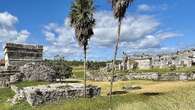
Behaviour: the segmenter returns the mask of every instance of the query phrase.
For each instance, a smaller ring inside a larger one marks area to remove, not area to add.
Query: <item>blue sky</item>
[[[118,57],[120,57],[123,51],[131,54],[135,53],[152,52],[152,53],[176,51],[185,48],[190,48],[195,47],[194,37],[195,33],[195,27],[194,23],[195,17],[194,11],[195,7],[194,8],[195,0],[176,0],[135,0],[135,2],[129,7],[123,22],[120,47]],[[44,58],[51,58],[58,54],[64,55],[66,59],[82,59],[82,52],[74,38],[74,31],[69,26],[68,15],[71,4],[73,0],[0,0],[0,41],[1,47],[0,51],[1,59],[3,56],[2,46],[7,42],[38,44],[44,45]],[[112,15],[111,6],[108,2],[108,0],[95,0],[96,12],[95,11],[96,25],[94,29],[95,34],[90,41],[88,53],[88,59],[93,60],[109,60],[112,58],[116,28],[117,24]]]

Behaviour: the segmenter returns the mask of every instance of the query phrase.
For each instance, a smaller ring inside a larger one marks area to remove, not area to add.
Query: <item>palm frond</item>
[[[85,47],[88,45],[88,41],[94,33],[93,30],[93,28],[95,24],[95,20],[93,16],[94,10],[93,0],[75,0],[75,2],[73,4],[71,8],[70,17],[70,21],[71,27],[73,27],[75,31],[75,35],[78,42],[80,46]]]
[[[112,7],[115,19],[116,18],[120,20],[118,21],[122,20],[122,19],[125,15],[126,11],[128,7],[134,0],[112,0]]]

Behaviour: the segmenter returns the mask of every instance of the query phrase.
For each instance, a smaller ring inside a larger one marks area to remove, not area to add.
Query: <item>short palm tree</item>
[[[114,53],[112,68],[112,74],[110,84],[109,102],[111,103],[112,97],[112,91],[114,78],[115,70],[115,65],[116,59],[118,48],[120,36],[121,27],[121,23],[125,15],[126,11],[128,7],[134,0],[111,0],[112,4],[112,8],[114,16],[118,21],[118,27],[116,39],[116,43]]]
[[[93,15],[94,13],[94,9],[93,0],[75,0],[72,5],[71,7],[70,16],[70,21],[71,27],[75,28],[74,29],[76,38],[81,48],[82,46],[84,53],[84,97],[86,97],[86,56],[89,38],[90,39],[94,33],[93,30],[93,28],[95,24],[95,20]]]

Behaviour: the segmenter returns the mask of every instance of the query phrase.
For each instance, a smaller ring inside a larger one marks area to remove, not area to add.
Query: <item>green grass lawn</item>
[[[6,102],[8,99],[9,98],[13,97],[15,93],[9,88],[0,88],[0,110],[12,110],[9,108],[11,108],[10,104],[6,103]]]
[[[130,92],[128,94],[115,96],[113,98],[113,102],[112,107],[116,110],[195,110],[195,82],[191,81],[181,82],[183,81],[170,81],[172,82],[164,81],[149,81],[138,80],[134,81],[123,81],[115,82],[114,85],[113,91],[120,90],[124,86],[133,85],[137,85],[143,87],[141,88],[143,89]],[[111,107],[110,106],[108,102],[109,100],[107,96],[106,95],[109,91],[109,82],[99,82],[89,81],[86,83],[100,86],[102,88],[102,92],[101,96],[95,98],[89,99],[85,99],[81,98],[73,99],[63,100],[59,102],[55,102],[50,104],[43,105],[36,107],[32,107],[26,102],[22,102],[18,104],[14,105],[11,105],[5,101],[9,98],[14,96],[14,92],[12,92],[10,88],[1,88],[0,91],[0,110],[107,110]],[[30,86],[34,86],[39,85],[48,84],[48,82],[39,82],[29,81],[26,81],[15,84],[15,85],[20,88]],[[73,72],[76,77],[82,79],[83,77],[83,68],[84,67],[81,66],[77,67],[73,67]],[[151,93],[149,92],[161,93],[158,95],[146,95],[143,93]],[[190,71],[193,69],[187,69],[185,67],[182,71]],[[125,72],[121,74],[124,74],[128,72]]]
[[[83,66],[79,66],[77,67],[73,67],[73,74],[76,78],[81,79],[83,79],[84,69],[83,71]]]
[[[48,82],[40,81],[22,81],[24,82],[20,82],[16,84],[15,85],[19,88],[27,87],[30,86],[34,86],[41,85],[50,84]]]
[[[195,104],[195,82],[191,81],[184,82],[180,81],[167,82],[163,81],[164,82],[150,81],[119,81],[121,82],[116,82],[115,81],[113,90],[121,90],[121,87],[129,84],[138,85],[142,87],[142,88],[143,89],[132,92],[127,93],[129,94],[114,96],[113,98],[113,102],[112,107],[113,105],[114,110],[165,110],[194,110]],[[102,92],[106,92],[100,96],[96,98],[88,99],[79,98],[75,99],[62,100],[61,102],[56,102],[36,107],[30,107],[27,102],[21,102],[20,104],[12,105],[11,105],[5,102],[8,98],[13,96],[15,94],[8,88],[0,89],[0,100],[1,98],[0,106],[0,110],[107,110],[111,107],[110,106],[108,102],[109,101],[108,97],[105,94],[109,88],[109,82],[98,82],[88,81],[88,83],[101,86],[102,88]],[[148,92],[152,92],[161,93],[158,95],[147,95],[143,93],[150,93]],[[24,85],[21,83],[17,85]],[[36,83],[35,84],[38,84],[38,82]]]

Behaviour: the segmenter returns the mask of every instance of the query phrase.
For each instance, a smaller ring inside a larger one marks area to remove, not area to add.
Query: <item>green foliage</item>
[[[69,66],[79,66],[83,65],[83,61],[82,60],[78,61],[74,60],[72,61],[64,60],[65,63]]]
[[[98,62],[94,61],[91,61],[87,62],[87,68],[90,70],[97,70],[101,68],[106,66],[106,62]]]
[[[56,72],[58,78],[60,79],[67,78],[71,77],[73,73],[72,72],[72,67],[68,66],[67,66],[66,62],[65,62],[63,57],[57,57],[53,60],[45,60],[46,64],[52,67]]]
[[[134,71],[138,69],[138,63],[136,62],[134,63],[133,64],[133,71]]]
[[[176,66],[174,65],[172,65],[169,67],[171,71],[175,71],[176,70]]]
[[[83,79],[84,72],[83,67],[84,66],[78,66],[80,67],[73,67],[73,76],[74,76],[79,79]]]
[[[130,3],[131,5],[134,0],[111,0],[112,2],[112,8],[114,16],[117,20],[118,18],[120,22],[124,17],[126,12],[126,11],[129,6]]]
[[[81,47],[83,47],[84,51],[86,51],[88,44],[89,39],[91,38],[94,33],[93,30],[93,28],[95,24],[95,20],[93,15],[94,13],[94,9],[93,0],[75,0],[72,5],[71,7],[70,14],[70,21],[71,27],[73,27],[75,31],[75,35],[78,42]]]

